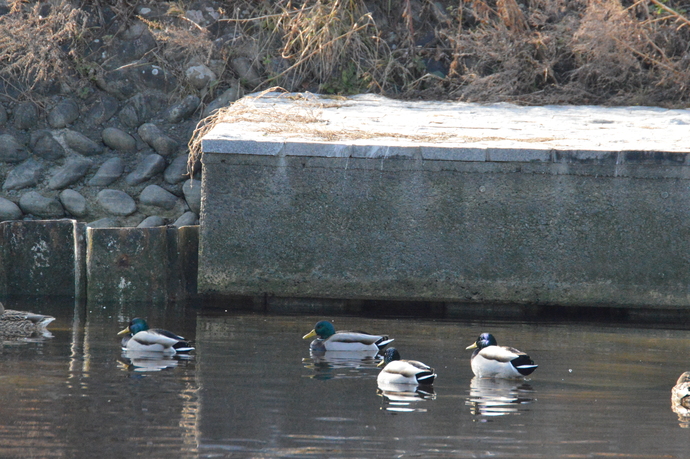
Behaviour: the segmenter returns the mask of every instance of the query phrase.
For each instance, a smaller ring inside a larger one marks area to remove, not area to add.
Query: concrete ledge
[[[0,297],[24,297],[63,296],[103,303],[118,302],[160,302],[192,297],[196,295],[198,244],[198,226],[142,228],[86,228],[84,224],[71,220],[49,220],[45,221],[13,221],[0,223]]]
[[[690,304],[690,172],[686,137],[690,111],[642,108],[480,106],[467,104],[398,102],[370,96],[335,101],[323,98],[271,95],[251,101],[254,122],[243,118],[220,124],[204,139],[199,293],[255,296],[430,301],[683,308]],[[311,115],[304,123],[293,122],[295,112]]]

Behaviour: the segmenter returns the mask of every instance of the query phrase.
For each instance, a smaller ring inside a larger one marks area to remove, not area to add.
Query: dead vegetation
[[[676,2],[678,9],[670,8],[671,1],[662,4],[656,0],[627,3],[613,0],[531,1],[520,5],[514,0],[503,0],[491,5],[486,2],[474,1],[469,12],[476,27],[463,27],[447,36],[454,48],[454,78],[458,84],[451,83],[451,93],[468,100],[506,100],[529,104],[562,103],[580,104],[585,103],[610,104],[685,106],[688,99],[687,72],[689,35],[687,18],[680,2]]]
[[[0,77],[7,87],[18,87],[24,96],[49,81],[74,89],[105,66],[90,49],[96,39],[106,43],[120,37],[132,22],[143,21],[158,44],[144,57],[176,74],[184,83],[184,66],[191,62],[216,63],[219,79],[200,94],[206,103],[241,76],[228,62],[240,55],[250,59],[260,81],[241,80],[248,92],[278,85],[290,90],[345,94],[371,91],[395,97],[453,99],[484,102],[507,101],[525,104],[636,104],[683,107],[689,102],[690,60],[690,0],[352,0],[202,1],[178,0],[173,2],[120,0],[87,2],[72,0],[33,1],[13,0],[0,18]],[[186,16],[186,11],[201,6],[216,10],[219,19],[210,24],[198,24]],[[163,15],[150,20],[137,13],[143,4],[165,11]]]
[[[0,18],[0,76],[6,85],[20,88],[25,94],[31,92],[37,86],[56,79],[66,83],[76,77],[76,69],[81,57],[88,33],[87,17],[81,10],[66,2],[52,6],[40,3],[27,4],[20,1],[12,1],[9,12]],[[45,16],[49,10],[51,17],[49,21]]]

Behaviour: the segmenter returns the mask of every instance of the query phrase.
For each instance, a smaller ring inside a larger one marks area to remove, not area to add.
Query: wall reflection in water
[[[519,415],[521,411],[525,409],[524,405],[531,403],[534,399],[534,390],[530,384],[522,380],[511,380],[473,377],[470,383],[470,387],[469,396],[465,404],[470,407],[471,414],[479,416],[490,416]]]
[[[4,330],[0,335],[0,380],[2,387],[0,398],[0,457],[41,457],[51,450],[64,450],[68,445],[65,440],[56,435],[58,424],[55,418],[44,415],[47,400],[58,395],[57,391],[63,383],[64,370],[58,374],[47,371],[52,365],[46,362],[54,352],[50,342],[54,336],[48,331],[23,333],[16,330]],[[24,309],[19,305],[5,302],[7,309]]]
[[[151,451],[154,456],[195,457],[198,437],[198,386],[194,370],[194,361],[186,362],[175,360],[176,368],[149,374],[133,371],[132,359],[125,364],[116,334],[123,321],[119,316],[148,315],[163,322],[187,323],[192,337],[195,321],[186,320],[184,309],[154,308],[138,305],[108,307],[60,301],[25,301],[8,301],[7,308],[30,310],[55,316],[57,320],[48,326],[52,335],[26,337],[14,340],[0,339],[0,379],[3,385],[0,407],[0,457],[99,457],[103,458],[137,456]],[[119,308],[113,315],[113,307]],[[153,361],[143,364],[148,367]]]
[[[377,385],[379,355],[314,354],[303,339],[305,324],[312,325],[320,317],[211,311],[188,306],[88,305],[8,302],[7,306],[56,316],[50,330],[54,337],[28,337],[22,340],[1,340],[0,354],[0,457],[96,457],[105,459],[143,456],[184,458],[211,457],[519,457],[540,458],[605,456],[686,457],[690,406],[690,371],[677,378],[687,367],[686,356],[677,350],[687,343],[685,330],[491,324],[503,336],[517,336],[517,346],[530,350],[542,365],[531,381],[473,379],[468,354],[462,353],[466,339],[477,336],[478,324],[448,321],[335,317],[340,328],[363,327],[386,331],[419,360],[433,364],[440,376],[431,390],[424,387]],[[117,333],[135,316],[145,316],[151,326],[171,330],[194,341],[196,351],[188,358],[147,358],[122,352]],[[678,378],[671,395],[673,411],[669,410],[669,390]]]

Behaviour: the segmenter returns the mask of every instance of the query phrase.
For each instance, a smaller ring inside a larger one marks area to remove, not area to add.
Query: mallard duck
[[[173,355],[178,352],[188,352],[194,349],[181,337],[169,331],[160,329],[149,329],[147,322],[141,318],[134,318],[129,323],[128,327],[119,332],[118,336],[125,335],[122,340],[122,346],[123,350],[134,351],[159,352],[166,354]]]
[[[318,321],[313,330],[304,336],[303,339],[308,339],[319,336],[311,342],[310,347],[312,350],[323,351],[355,351],[376,350],[381,349],[394,340],[386,336],[374,335],[358,331],[340,331],[336,332],[333,324],[327,321]]]
[[[477,377],[492,377],[510,379],[519,378],[529,375],[538,367],[528,355],[514,348],[505,346],[498,346],[495,337],[488,333],[482,333],[474,343],[465,349],[475,349],[471,358],[471,366],[474,373]]]
[[[382,361],[378,366],[385,365],[377,377],[377,381],[380,385],[385,384],[432,385],[437,375],[434,373],[434,369],[421,362],[412,360],[402,360],[398,351],[394,348],[389,348],[384,352]]]
[[[0,336],[25,336],[30,335],[36,332],[45,332],[48,324],[56,319],[51,316],[22,311],[5,309],[2,303],[0,303]]]
[[[672,409],[678,416],[681,427],[686,428],[690,425],[690,371],[683,373],[678,379],[675,386],[672,389],[672,395],[671,399],[672,405]]]
[[[690,371],[681,374],[672,390],[672,401],[674,405],[682,406],[686,408],[686,409],[690,409]]]

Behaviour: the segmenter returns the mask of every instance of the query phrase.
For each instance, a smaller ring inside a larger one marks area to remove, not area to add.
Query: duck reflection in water
[[[466,403],[470,408],[472,415],[487,416],[519,415],[523,405],[531,403],[534,399],[533,395],[534,391],[531,385],[523,381],[494,378],[484,378],[474,377],[471,381],[469,395]]]
[[[309,377],[321,380],[365,377],[371,374],[369,370],[374,369],[380,360],[377,350],[347,351],[330,351],[310,349],[310,358],[303,358],[303,364],[305,368],[313,370],[314,374]]]
[[[121,370],[139,372],[154,372],[174,368],[183,363],[186,363],[194,359],[193,355],[181,353],[174,355],[164,354],[160,352],[130,350],[124,349],[119,360]]]
[[[426,408],[417,405],[418,402],[436,399],[436,395],[432,386],[419,386],[404,384],[398,384],[378,382],[377,394],[382,397],[384,403],[382,409],[393,412],[427,412]]]
[[[671,405],[673,412],[677,414],[680,428],[690,428],[690,370],[682,374],[678,379],[676,385],[672,388]]]

